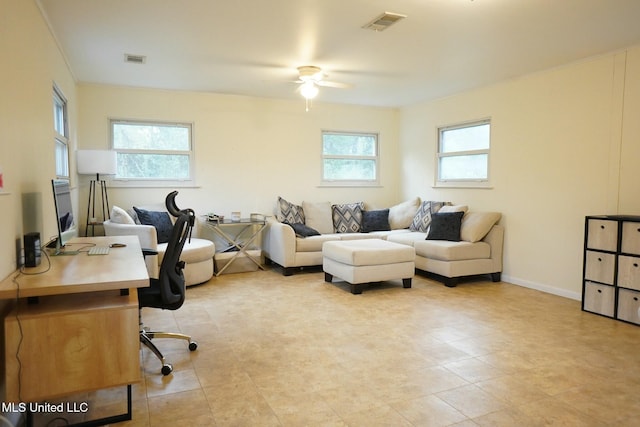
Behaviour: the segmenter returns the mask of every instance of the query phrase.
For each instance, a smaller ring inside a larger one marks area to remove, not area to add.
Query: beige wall
[[[619,189],[619,213],[640,215],[640,168],[638,164],[640,157],[640,46],[630,50],[626,58],[626,67],[624,99],[624,109],[622,113],[622,126],[620,126],[622,139],[620,162]]]
[[[70,133],[73,152],[76,139],[77,108],[75,83],[34,1],[15,1],[0,0],[0,55],[3,59],[0,74],[0,126],[2,133],[0,140],[0,167],[3,171],[6,195],[0,195],[0,278],[4,278],[16,268],[16,243],[21,241],[24,232],[40,231],[42,240],[46,241],[57,233],[50,180],[55,177],[53,126],[53,82],[57,84],[67,98],[71,123]],[[23,199],[34,205],[33,209],[23,209]]]
[[[295,202],[304,200],[344,202],[363,199],[381,207],[414,196],[469,204],[471,209],[501,211],[506,229],[505,280],[574,298],[580,298],[584,215],[592,214],[640,214],[640,170],[635,166],[640,153],[640,46],[619,52],[439,100],[397,110],[316,103],[308,114],[301,101],[271,100],[237,96],[82,85],[77,86],[34,2],[0,0],[0,56],[12,59],[0,69],[0,125],[4,132],[0,144],[0,167],[4,174],[6,195],[0,195],[0,277],[5,277],[16,268],[16,245],[23,233],[37,227],[45,240],[56,233],[49,181],[54,175],[52,86],[55,81],[69,100],[72,180],[78,215],[85,216],[87,177],[75,177],[74,148],[108,148],[108,117],[189,121],[195,124],[197,188],[182,189],[178,201],[201,212],[270,211],[278,194]],[[492,117],[492,148],[491,167],[492,189],[433,189],[436,127],[486,117]],[[320,188],[320,129],[380,132],[382,186],[363,190]],[[112,205],[151,204],[161,200],[168,189],[114,189],[110,190]],[[24,197],[35,195],[35,211],[24,214]]]
[[[80,148],[109,148],[108,119],[113,118],[193,122],[197,188],[179,189],[178,206],[191,207],[198,213],[214,212],[229,216],[231,211],[272,213],[278,195],[299,204],[304,200],[315,201],[347,202],[362,200],[382,206],[398,201],[399,179],[397,167],[399,163],[398,116],[394,109],[322,104],[316,101],[307,113],[303,100],[289,101],[204,93],[137,89],[92,85],[80,85],[79,96],[81,106],[79,142]],[[379,132],[381,187],[364,189],[320,187],[321,130]],[[162,202],[168,189],[109,188],[110,203],[128,207]],[[82,198],[86,193],[86,177],[82,177]]]
[[[492,210],[502,212],[505,236],[504,280],[574,298],[581,298],[582,251],[585,214],[640,213],[640,169],[634,166],[640,155],[640,87],[640,48],[633,48],[627,52],[616,53],[443,99],[406,108],[401,111],[402,188],[405,197],[420,193],[427,187],[431,198],[468,204],[472,210]],[[492,118],[490,173],[493,189],[433,189],[438,126],[485,118]]]

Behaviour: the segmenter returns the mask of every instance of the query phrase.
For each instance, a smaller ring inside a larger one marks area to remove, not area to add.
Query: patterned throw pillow
[[[299,223],[304,224],[305,220],[304,212],[302,206],[297,205],[293,204],[282,198],[278,196],[278,210],[277,219],[281,222],[295,223]]]
[[[334,227],[337,233],[355,233],[360,232],[362,225],[362,212],[364,209],[364,202],[358,202],[356,203],[332,205],[332,214]]]
[[[427,232],[431,223],[431,214],[439,211],[442,206],[449,203],[443,202],[423,201],[418,209],[410,226],[410,231]]]

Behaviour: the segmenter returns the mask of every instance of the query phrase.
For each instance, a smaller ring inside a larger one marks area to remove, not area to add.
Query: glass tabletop
[[[221,219],[209,219],[209,217],[205,215],[204,218],[204,222],[208,224],[214,225],[222,225],[245,224],[266,224],[266,217],[262,216],[258,218],[249,218],[251,217],[236,219],[231,219],[227,218]]]

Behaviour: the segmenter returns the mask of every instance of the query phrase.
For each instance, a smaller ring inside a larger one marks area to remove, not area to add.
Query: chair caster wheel
[[[198,346],[197,342],[193,341],[190,341],[189,343],[189,347],[188,347],[190,351],[194,351],[196,350]]]
[[[162,366],[161,373],[166,376],[170,374],[173,370],[173,366],[170,364],[165,364]]]

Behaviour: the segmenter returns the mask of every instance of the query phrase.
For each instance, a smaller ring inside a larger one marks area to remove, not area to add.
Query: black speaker
[[[39,265],[41,260],[40,237],[40,232],[32,232],[24,235],[24,245],[25,263],[25,267],[35,267]]]

